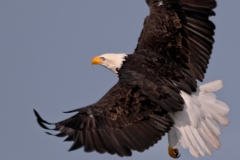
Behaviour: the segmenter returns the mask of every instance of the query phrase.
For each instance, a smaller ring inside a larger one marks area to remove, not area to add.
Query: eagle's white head
[[[114,54],[110,53],[105,53],[107,54],[103,54],[99,56],[94,57],[92,60],[92,64],[94,65],[99,64],[97,65],[101,65],[107,68],[116,74],[118,74],[117,71],[117,69],[120,69],[123,63],[126,59],[125,59],[127,56],[127,54],[123,53]]]

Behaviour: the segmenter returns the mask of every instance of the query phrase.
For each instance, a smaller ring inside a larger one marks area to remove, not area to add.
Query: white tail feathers
[[[223,87],[223,83],[222,80],[217,80],[210,82],[199,86],[200,93],[201,92],[206,93],[210,93],[215,92],[219,90]]]
[[[223,126],[228,126],[229,122],[227,115],[229,111],[229,107],[225,103],[220,101],[216,99],[216,95],[212,92],[215,92],[222,88],[222,80],[217,80],[212,82],[199,86],[198,91],[190,95],[182,91],[181,94],[185,102],[184,109],[182,112],[178,112],[171,115],[175,122],[174,126],[169,133],[168,138],[169,142],[169,146],[176,149],[179,143],[183,148],[189,149],[190,153],[195,157],[203,156],[207,154],[212,156],[213,152],[213,148],[218,149],[222,146],[218,137],[221,133],[221,128],[220,130],[219,124]]]

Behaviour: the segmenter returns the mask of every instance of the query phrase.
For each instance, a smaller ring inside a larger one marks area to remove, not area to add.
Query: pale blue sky
[[[91,57],[107,52],[121,52],[132,53],[136,45],[142,26],[143,20],[149,12],[144,0],[93,0],[89,1],[71,0],[0,0],[0,121],[0,160],[50,160],[57,159],[61,160],[72,159],[88,160],[97,158],[102,160],[121,159],[107,154],[102,155],[95,153],[85,153],[82,149],[72,152],[66,152],[72,144],[45,134],[43,129],[38,126],[32,109],[36,109],[48,121],[55,122],[71,116],[61,112],[81,107],[95,102],[117,81],[117,77],[103,67],[91,65]],[[215,152],[213,157],[199,158],[212,160],[239,159],[240,128],[239,85],[240,64],[239,59],[240,41],[239,0],[218,0],[217,16],[212,18],[217,27],[213,55],[206,75],[205,83],[216,79],[222,79],[225,87],[217,93],[218,97],[229,105],[231,109],[229,115],[231,122],[229,126],[223,128],[223,133],[220,138],[223,146],[220,150]],[[123,159],[142,160],[148,159],[155,160],[170,160],[166,150],[168,146],[166,136],[158,144],[143,153],[134,152],[132,157]],[[182,160],[193,159],[187,150],[180,148]]]

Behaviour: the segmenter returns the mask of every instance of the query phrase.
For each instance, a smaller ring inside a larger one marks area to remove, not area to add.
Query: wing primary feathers
[[[74,141],[73,136],[73,134],[72,134],[68,135],[68,137],[63,141],[67,141],[65,142],[70,141]]]
[[[105,153],[106,151],[105,147],[104,146],[103,142],[100,136],[99,135],[98,130],[91,130],[93,138],[94,144],[94,146],[97,152],[101,153]]]
[[[58,130],[56,129],[52,129],[48,128],[45,124],[52,125],[53,125],[53,124],[46,121],[41,118],[41,117],[35,109],[34,108],[34,113],[37,118],[37,121],[40,126],[45,129],[50,130]]]
[[[81,140],[80,139],[82,133],[83,135],[83,132],[81,131],[76,131],[73,133],[73,137],[75,137],[72,139],[75,139],[73,144],[69,150],[69,151],[73,151],[78,149],[84,146],[83,145],[83,144]]]
[[[175,71],[178,67],[178,73],[180,73],[181,77],[176,84],[187,93],[195,92],[197,87],[196,80],[203,81],[212,51],[214,40],[213,35],[214,37],[215,24],[208,18],[215,15],[213,10],[216,6],[216,0],[203,0],[199,1],[195,0],[145,0],[150,9],[150,15],[145,18],[144,27],[140,35],[134,54],[142,54],[140,50],[146,50],[155,53],[155,57],[161,57],[168,60],[168,67]],[[161,78],[165,76],[173,81],[177,79],[173,76],[168,77],[165,75],[158,76]],[[159,69],[158,67],[155,71],[156,73]],[[161,2],[162,6],[158,4]]]
[[[117,128],[109,128],[109,126],[114,126],[109,124],[93,125],[90,123],[96,123],[97,119],[91,120],[95,117],[90,117],[81,111],[75,116],[60,122],[53,124],[47,122],[41,118],[39,114],[35,111],[36,116],[40,126],[44,126],[43,128],[48,129],[41,123],[51,124],[56,126],[54,130],[58,130],[61,132],[53,136],[60,137],[68,136],[64,141],[74,141],[72,146],[70,147],[69,152],[83,147],[86,152],[91,152],[95,150],[100,153],[104,153],[107,152],[111,154],[117,154],[122,157],[123,156],[132,156],[132,150],[142,152],[155,144],[165,133],[165,132],[169,131],[173,123],[171,117],[163,117],[156,115],[153,117],[144,118],[132,123],[131,124],[127,123],[127,126],[121,126],[123,127],[118,126],[126,124],[117,122],[119,125],[116,125]],[[82,118],[79,114],[82,113],[85,120],[81,120]],[[50,135],[54,134],[47,132],[45,132]],[[135,118],[130,116],[129,118],[132,118],[136,120]],[[77,117],[80,117],[80,119],[76,120]],[[99,126],[102,128],[97,128]]]

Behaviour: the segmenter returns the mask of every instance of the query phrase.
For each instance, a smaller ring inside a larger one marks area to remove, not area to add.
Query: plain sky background
[[[119,52],[132,53],[135,47],[142,28],[143,21],[149,12],[144,0],[93,0],[89,1],[77,0],[0,0],[0,160],[7,160],[79,160],[102,159],[100,160],[121,159],[117,156],[105,154],[101,155],[95,152],[86,154],[82,149],[71,152],[67,151],[72,143],[65,142],[60,138],[53,137],[45,134],[43,129],[37,124],[33,109],[39,111],[43,118],[51,122],[56,122],[71,116],[71,114],[63,114],[62,112],[88,105],[95,102],[117,82],[117,77],[111,72],[100,66],[91,66],[91,58],[106,52]],[[240,21],[239,0],[218,0],[218,6],[216,10],[217,16],[212,18],[216,25],[216,41],[205,80],[207,82],[217,79],[222,79],[225,87],[217,93],[218,98],[227,103],[231,109],[229,115],[231,123],[228,127],[224,127],[221,137],[222,148],[214,152],[214,156],[201,158],[200,159],[212,160],[239,159],[240,133],[239,83],[240,65],[240,33]],[[167,138],[165,137],[158,144],[143,153],[134,152],[132,157],[123,159],[140,160],[150,159],[155,160],[171,160],[167,153]],[[194,159],[187,150],[180,148],[182,160]]]

